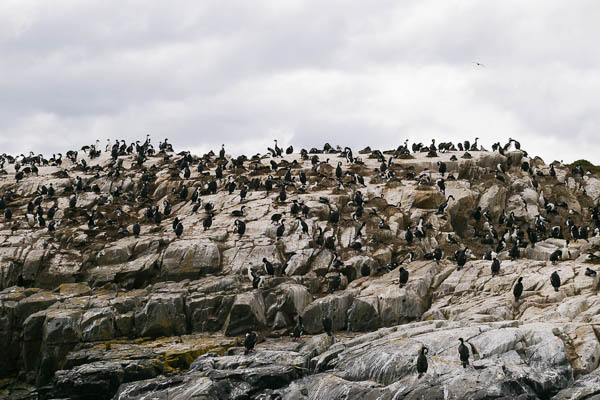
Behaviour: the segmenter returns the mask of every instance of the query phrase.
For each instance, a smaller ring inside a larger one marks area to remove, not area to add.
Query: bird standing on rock
[[[492,276],[497,276],[500,270],[500,261],[497,259],[499,258],[494,257],[492,263],[491,268]]]
[[[236,231],[240,237],[244,234],[246,229],[246,225],[244,221],[237,219],[234,223]]]
[[[460,344],[458,348],[459,355],[463,368],[467,368],[469,364],[469,351],[468,347],[464,344],[464,342],[463,338],[459,338]]]
[[[515,302],[518,302],[520,297],[521,297],[523,290],[523,286],[522,282],[523,278],[519,276],[517,284],[514,286],[513,293],[515,300]]]
[[[417,368],[418,376],[419,380],[422,376],[422,375],[426,373],[428,369],[428,363],[426,355],[428,351],[427,347],[423,346],[420,351],[417,361]]]
[[[404,287],[407,282],[409,278],[409,273],[405,268],[401,266],[399,269],[399,286],[400,288]]]
[[[183,230],[183,226],[181,222],[179,222],[175,228],[175,233],[178,239],[182,234]]]
[[[440,215],[444,214],[447,208],[448,208],[449,202],[452,198],[453,201],[454,199],[453,195],[450,195],[438,208],[437,214]]]
[[[554,271],[551,275],[550,281],[551,279],[551,284],[556,292],[558,292],[561,285],[561,281],[557,271]]]
[[[213,218],[213,214],[209,214],[209,215],[205,217],[203,221],[203,224],[204,232],[212,226]]]
[[[141,229],[141,228],[140,224],[136,222],[133,226],[133,232],[135,237],[139,237]]]
[[[246,334],[244,342],[245,351],[244,353],[245,355],[249,354],[249,352],[253,350],[255,345],[257,341],[257,337],[256,333],[252,332],[250,332]]]
[[[298,322],[294,329],[292,333],[293,340],[296,341],[299,339],[304,332],[304,328],[303,323],[302,316],[298,316]]]
[[[282,237],[285,231],[284,221],[286,220],[282,219],[276,231],[276,236],[278,240]]]

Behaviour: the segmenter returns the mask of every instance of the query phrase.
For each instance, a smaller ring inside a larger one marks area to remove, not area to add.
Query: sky
[[[406,139],[419,142],[471,140],[478,136],[485,147],[515,137],[530,154],[541,156],[545,161],[586,159],[600,164],[600,52],[596,41],[600,38],[600,4],[596,1],[527,1],[383,0],[171,1],[133,0],[107,1],[54,1],[4,0],[0,1],[0,153],[19,154],[29,152],[50,154],[109,139],[144,140],[148,133],[155,144],[167,137],[177,150],[186,149],[198,154],[225,146],[230,154],[265,152],[277,138],[280,146],[322,147],[325,142],[360,149],[368,145],[380,149],[395,148]]]

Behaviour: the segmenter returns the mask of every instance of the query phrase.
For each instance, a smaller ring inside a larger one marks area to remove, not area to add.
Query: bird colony
[[[404,143],[392,150],[330,146],[299,150],[275,146],[255,155],[229,155],[226,146],[203,155],[175,151],[165,138],[155,149],[148,136],[145,141],[97,143],[58,155],[0,155],[0,336],[4,349],[0,362],[0,396],[16,399],[315,399],[600,399],[600,303],[597,272],[600,255],[600,180],[584,168],[546,162],[525,151],[514,138],[485,148],[477,140],[458,143]]]

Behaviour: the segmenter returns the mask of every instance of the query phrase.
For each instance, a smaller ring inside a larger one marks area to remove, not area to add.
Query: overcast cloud
[[[95,139],[143,140],[148,132],[156,143],[166,137],[177,147],[200,153],[224,143],[231,152],[263,153],[276,137],[281,144],[299,147],[320,147],[326,142],[360,148],[367,145],[377,148],[393,148],[407,139],[429,143],[432,137],[441,140],[473,140],[477,135],[488,149],[493,142],[517,138],[530,153],[542,156],[546,161],[585,158],[600,164],[600,54],[597,43],[600,36],[600,4],[596,1],[395,1],[118,1],[49,1],[1,0],[0,5],[0,153],[42,152],[48,154],[92,143]]]

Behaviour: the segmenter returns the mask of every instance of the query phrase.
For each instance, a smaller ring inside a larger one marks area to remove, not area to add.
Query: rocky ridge
[[[77,159],[38,165],[39,171],[16,179],[15,164],[9,162],[0,178],[0,194],[14,215],[0,219],[0,335],[6,354],[0,358],[1,393],[9,398],[330,399],[452,399],[585,399],[600,398],[600,364],[598,277],[585,275],[600,248],[600,237],[575,240],[568,233],[567,218],[594,231],[593,208],[600,198],[600,180],[591,174],[577,175],[564,166],[555,163],[556,177],[541,159],[528,157],[521,151],[441,152],[430,158],[426,153],[361,151],[359,162],[348,163],[342,152],[315,150],[303,158],[300,154],[252,157],[239,166],[211,154],[200,157],[163,151],[149,156],[139,165],[135,153],[112,156],[107,151],[93,157],[80,150]],[[485,218],[476,222],[471,214],[480,206],[502,236],[499,215],[514,213],[514,226],[533,227],[537,214],[549,218],[548,227],[563,226],[565,240],[540,233],[540,242],[520,249],[519,258],[509,257],[510,244],[498,253],[502,271],[493,277],[483,254],[498,245],[481,244]],[[418,380],[414,360],[423,344],[429,348],[429,371]],[[55,215],[42,226],[28,206],[37,199],[44,212],[56,205]],[[461,368],[457,350],[459,337],[464,338],[473,356],[469,368]],[[292,199],[307,206],[307,235],[291,211]],[[424,238],[406,242],[406,231],[413,231],[421,216],[429,227]],[[260,338],[253,352],[243,354],[243,334],[255,330]],[[457,266],[453,252],[468,247],[472,253],[464,267]],[[439,161],[447,163],[444,194],[436,184]],[[306,332],[297,342],[289,337],[301,314]],[[286,231],[279,238],[271,216],[282,212]],[[523,277],[524,293],[516,303],[511,292],[518,277]],[[210,228],[204,229],[205,205],[212,202],[215,212]],[[357,190],[365,201],[363,216],[353,218]],[[265,279],[257,289],[248,278],[248,265]],[[333,247],[318,245],[319,228],[336,241]],[[407,285],[398,287],[399,265],[411,273]],[[145,216],[148,206],[160,206],[161,222]],[[562,283],[558,292],[550,285],[550,274],[558,269]],[[537,173],[538,188],[531,184],[531,174],[520,167],[525,160]],[[332,318],[334,339],[323,333],[323,317]],[[254,179],[261,180],[241,201],[240,188]],[[445,252],[439,263],[426,257],[437,247]],[[264,275],[263,257],[273,263],[275,275]],[[234,230],[234,219],[244,220],[247,230],[241,235]],[[567,206],[548,213],[544,199]],[[185,179],[181,159],[190,158],[191,174]],[[561,260],[554,266],[549,255],[565,247]],[[343,162],[342,186],[335,176],[337,161]],[[498,163],[505,167],[504,182],[494,177]],[[178,239],[172,227],[176,216],[184,231]],[[437,208],[450,194],[454,198],[442,214]],[[340,211],[340,222],[331,222],[330,210]],[[55,195],[41,194],[41,188],[52,184]],[[224,166],[223,179],[215,179],[215,167]],[[286,200],[279,199],[280,185],[286,183]],[[275,187],[269,193],[264,186],[270,175]],[[216,194],[207,189],[211,180],[218,183]],[[142,224],[139,236],[132,234],[135,222]],[[299,173],[306,173],[308,184],[299,184]],[[243,217],[230,215],[245,204]],[[196,186],[201,207],[191,199]],[[345,172],[362,175],[364,184]],[[234,180],[236,187],[230,194],[227,185]],[[51,220],[56,222],[54,231],[47,229]],[[417,260],[405,260],[411,250]],[[389,173],[382,173],[382,157]],[[361,239],[355,236],[364,222]],[[361,249],[349,247],[358,240]],[[181,196],[183,184],[190,192]],[[194,167],[202,160],[202,172]],[[68,206],[75,195],[76,207]]]

